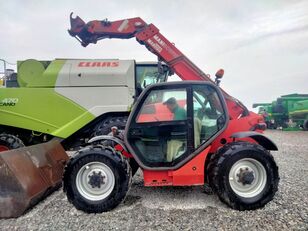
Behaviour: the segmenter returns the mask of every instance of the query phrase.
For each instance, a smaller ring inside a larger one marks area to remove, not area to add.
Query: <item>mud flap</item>
[[[6,218],[17,217],[23,214],[28,209],[32,207],[56,189],[60,187],[65,164],[69,158],[59,141],[51,141],[46,143],[2,152],[0,154],[0,218]]]
[[[233,133],[230,137],[235,139],[236,138],[244,138],[248,137],[254,140],[266,149],[269,150],[277,151],[278,149],[278,148],[274,142],[272,141],[267,137],[260,133],[252,131],[247,131],[245,132],[241,132]]]

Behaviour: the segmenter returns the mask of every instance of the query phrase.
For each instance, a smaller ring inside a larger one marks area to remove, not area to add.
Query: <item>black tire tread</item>
[[[126,158],[116,151],[110,147],[106,147],[98,145],[94,146],[91,145],[76,152],[74,156],[70,160],[66,166],[64,170],[63,179],[63,191],[66,192],[68,200],[71,203],[78,209],[88,213],[97,213],[106,212],[111,210],[124,201],[128,191],[129,191],[132,181],[132,174],[130,166]],[[123,185],[118,186],[118,190],[113,197],[107,198],[103,200],[103,203],[97,202],[92,202],[88,201],[80,195],[74,191],[72,183],[71,182],[75,179],[72,179],[72,173],[77,166],[78,169],[78,162],[82,160],[90,161],[92,157],[90,155],[100,156],[114,161],[119,168],[121,168],[117,170],[122,172],[125,176]],[[93,152],[99,153],[101,154],[93,154]]]
[[[227,144],[218,150],[216,154],[212,155],[207,170],[207,180],[212,189],[218,196],[221,201],[225,203],[229,206],[234,209],[241,210],[251,210],[264,207],[265,204],[272,200],[275,194],[278,190],[279,176],[278,171],[278,167],[275,162],[273,157],[270,152],[260,145],[253,143],[238,141],[239,142],[234,142]],[[243,148],[250,149],[255,149],[267,154],[270,162],[273,169],[274,179],[270,182],[272,190],[267,196],[262,198],[259,202],[250,205],[248,204],[244,204],[239,201],[235,201],[231,200],[227,192],[220,188],[219,183],[219,170],[224,162],[228,161],[233,155]]]

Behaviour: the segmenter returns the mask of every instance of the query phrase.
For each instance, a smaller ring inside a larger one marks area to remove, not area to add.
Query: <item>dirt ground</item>
[[[280,178],[279,190],[274,199],[263,208],[253,211],[236,211],[229,208],[218,199],[216,195],[206,195],[201,187],[182,187],[148,188],[144,187],[142,177],[139,172],[134,178],[132,187],[124,203],[110,212],[99,214],[86,214],[75,209],[67,200],[61,188],[18,219],[0,219],[0,230],[102,230],[308,230],[308,132],[295,132],[267,131],[266,134],[279,146],[279,152],[272,152],[279,166]]]

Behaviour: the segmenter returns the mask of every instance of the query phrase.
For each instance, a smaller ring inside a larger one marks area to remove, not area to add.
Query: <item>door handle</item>
[[[176,122],[176,124],[170,123],[165,123],[165,122],[158,125],[158,127],[169,126],[173,126],[184,125],[187,123],[184,121],[178,121],[180,122]],[[172,122],[174,122],[173,120]]]
[[[171,136],[186,136],[187,134],[187,132],[185,131],[181,132],[171,132]]]

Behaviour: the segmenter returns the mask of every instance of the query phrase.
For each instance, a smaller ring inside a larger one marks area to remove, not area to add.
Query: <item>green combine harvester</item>
[[[258,109],[258,113],[264,116],[268,129],[277,129],[279,128],[285,130],[303,130],[308,131],[308,94],[301,94],[293,93],[295,94],[284,95],[280,97],[276,100],[271,103],[257,103],[253,104],[253,108],[259,107]]]
[[[299,121],[299,123],[302,127],[304,130],[308,131],[308,99],[306,100],[299,101],[295,103],[292,109],[289,113],[290,114],[290,118],[294,121]]]
[[[154,83],[166,82],[170,72],[166,65],[156,62],[137,62],[133,60],[105,59],[58,59],[46,61],[30,59],[17,62],[17,73],[6,70],[4,81],[0,89],[0,151],[16,148],[22,145],[26,146],[45,142],[55,138],[65,139],[64,148],[73,148],[85,143],[93,136],[109,134],[113,126],[124,129],[128,115],[134,102],[144,88]]]

